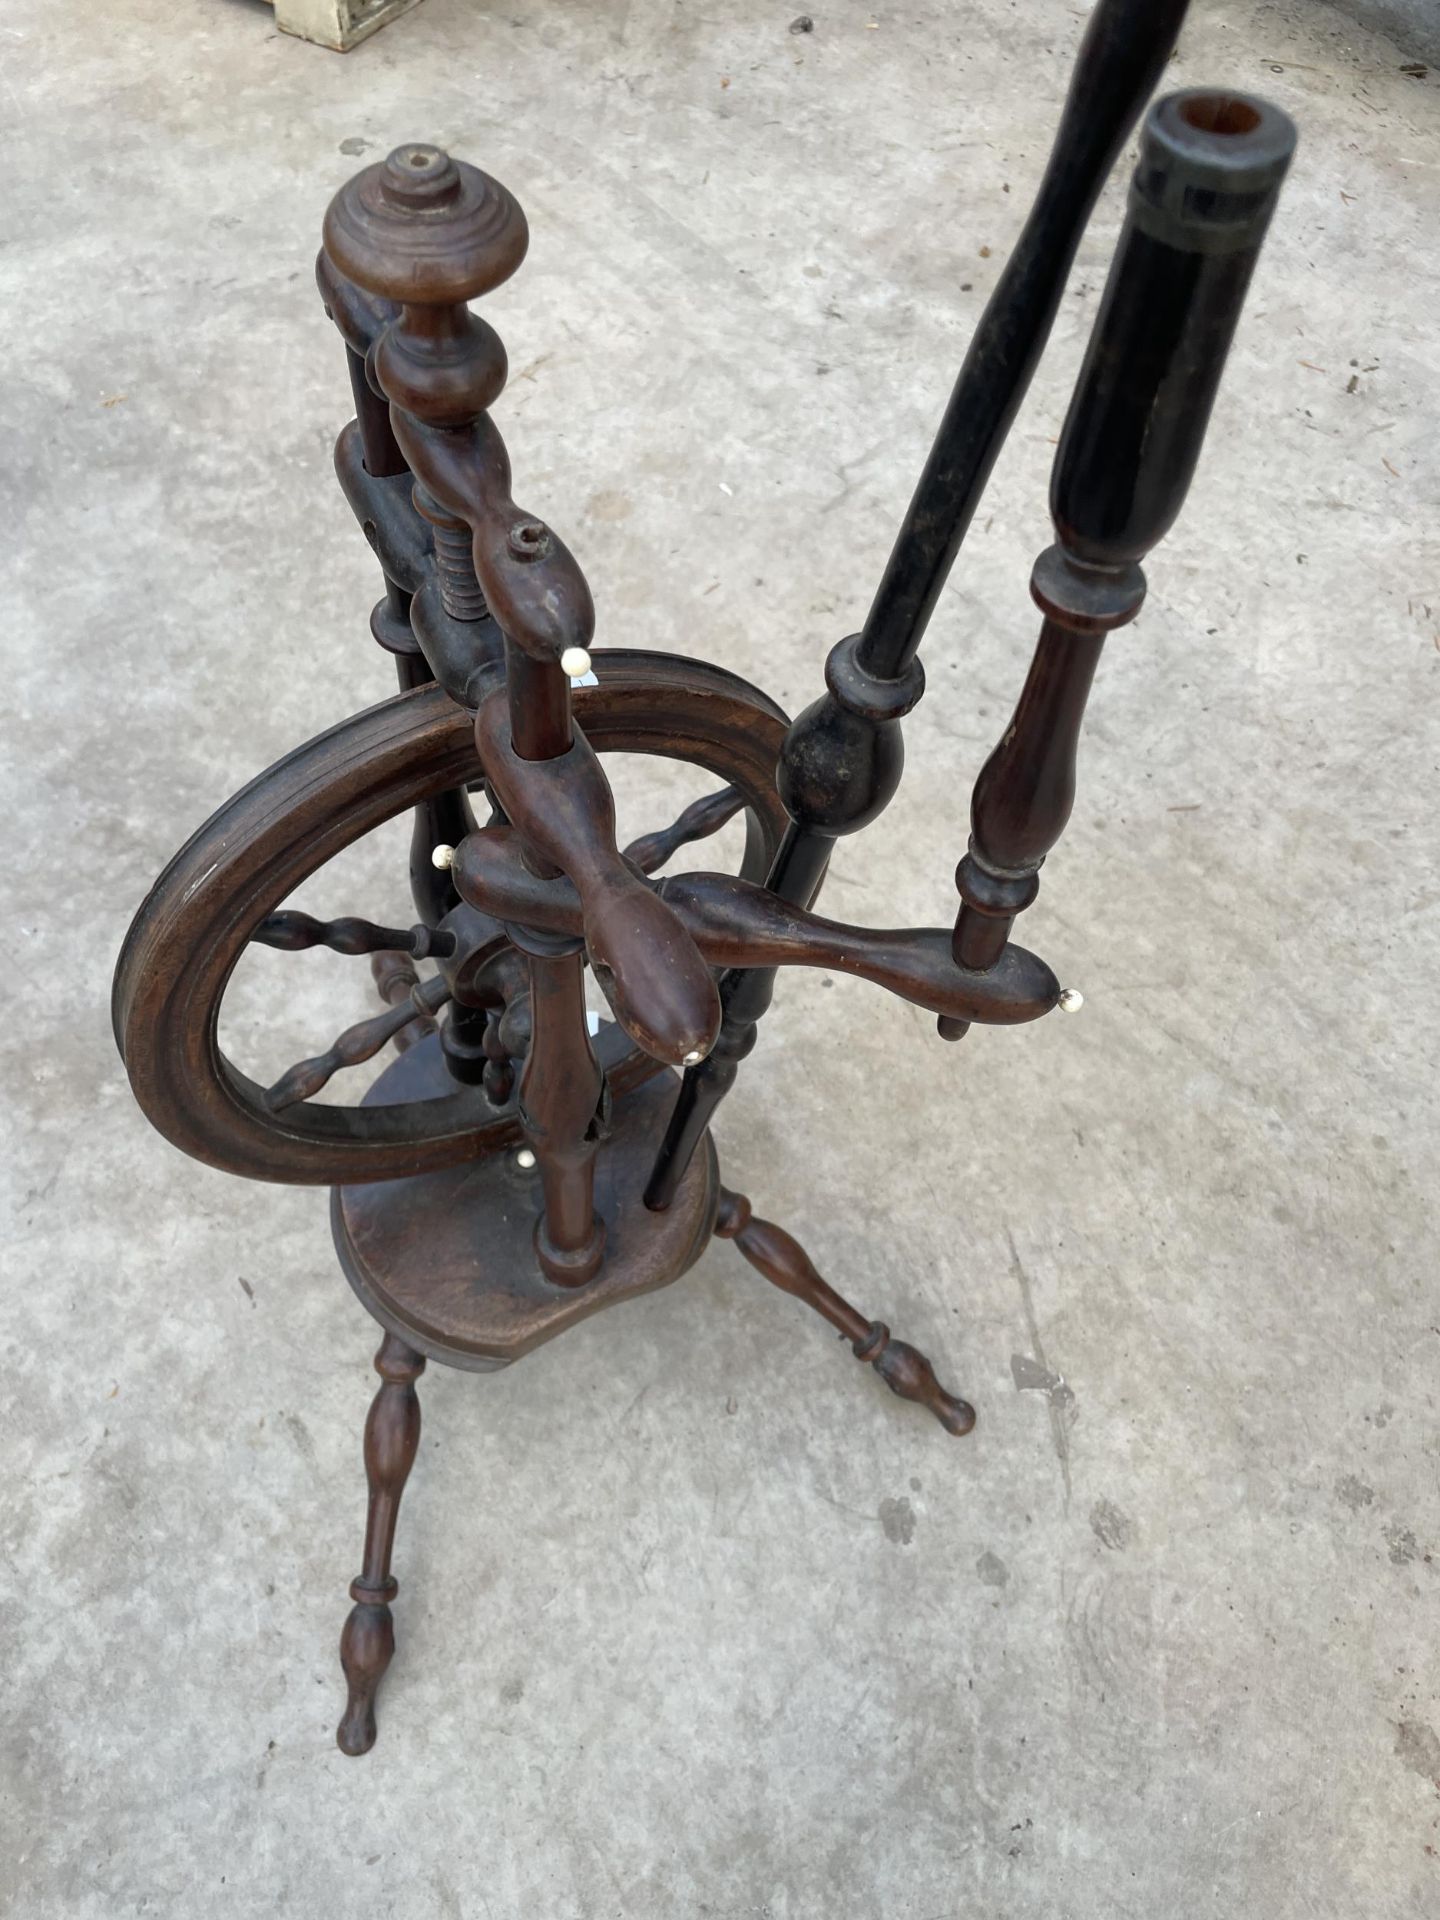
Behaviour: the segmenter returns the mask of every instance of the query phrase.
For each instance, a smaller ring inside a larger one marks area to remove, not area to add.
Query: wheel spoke
[[[436,976],[412,991],[406,1001],[344,1031],[325,1052],[292,1065],[264,1094],[265,1107],[275,1113],[315,1096],[338,1070],[363,1063],[380,1051],[403,1027],[422,1017],[432,1015],[450,1000],[450,990],[442,976]]]
[[[273,913],[261,922],[251,937],[253,942],[290,952],[321,946],[342,954],[360,955],[384,951],[404,952],[417,959],[449,957],[455,951],[454,935],[419,924],[407,930],[386,927],[358,917],[344,917],[324,922],[296,909]]]
[[[707,837],[718,831],[746,805],[745,796],[737,787],[727,786],[694,802],[667,828],[638,838],[625,848],[622,857],[649,875],[663,866],[681,846]]]

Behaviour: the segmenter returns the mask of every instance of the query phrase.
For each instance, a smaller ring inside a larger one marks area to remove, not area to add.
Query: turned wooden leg
[[[389,1571],[399,1504],[418,1446],[422,1420],[414,1384],[426,1366],[425,1359],[394,1335],[387,1332],[373,1362],[382,1382],[368,1413],[363,1444],[369,1494],[362,1572],[349,1588],[354,1604],[341,1634],[340,1655],[348,1689],[347,1707],[337,1730],[337,1743],[344,1753],[357,1757],[369,1750],[376,1738],[375,1695],[395,1650],[391,1605],[399,1586]]]
[[[939,1384],[929,1359],[913,1346],[892,1339],[885,1323],[869,1321],[822,1278],[796,1239],[774,1223],[755,1217],[747,1197],[722,1189],[715,1230],[718,1237],[732,1239],[745,1259],[772,1284],[806,1302],[850,1340],[855,1357],[871,1365],[894,1393],[926,1407],[949,1432],[960,1437],[972,1430],[977,1415],[968,1402],[946,1392]]]

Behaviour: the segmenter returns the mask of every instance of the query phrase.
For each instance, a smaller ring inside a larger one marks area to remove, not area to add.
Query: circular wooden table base
[[[466,1370],[487,1371],[507,1364],[597,1310],[675,1281],[698,1258],[713,1230],[720,1188],[713,1144],[706,1138],[669,1210],[656,1214],[643,1207],[642,1194],[673,1100],[679,1076],[664,1070],[616,1098],[610,1133],[595,1160],[595,1206],[606,1226],[605,1260],[594,1279],[574,1289],[547,1282],[536,1263],[532,1237],[540,1209],[539,1172],[520,1168],[513,1147],[458,1166],[402,1179],[332,1189],[331,1222],[341,1266],[362,1304],[378,1322],[429,1358]],[[365,1106],[443,1097],[454,1090],[433,1034],[395,1059],[365,1096]]]

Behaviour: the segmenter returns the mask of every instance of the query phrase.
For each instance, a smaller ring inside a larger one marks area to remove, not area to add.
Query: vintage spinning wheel
[[[323,925],[276,909],[302,883],[353,841],[411,807],[427,820],[482,776],[471,717],[432,681],[351,718],[287,756],[223,806],[173,859],[152,890],[126,939],[114,995],[116,1037],[141,1106],[162,1134],[194,1156],[245,1178],[324,1184],[380,1180],[442,1167],[519,1140],[516,1115],[454,1075],[435,1097],[405,1105],[357,1108],[323,1103],[316,1097],[336,1070],[365,1062],[454,999],[457,960],[468,961],[473,981],[477,952],[514,951],[492,922],[472,912],[456,913],[458,929],[386,929],[354,918]],[[665,753],[716,773],[730,785],[630,856],[648,867],[693,837],[717,829],[743,807],[748,826],[745,872],[763,877],[787,820],[774,788],[774,768],[787,721],[766,697],[720,669],[659,655],[613,652],[595,657],[602,680],[576,696],[576,714],[600,752]],[[262,1090],[223,1056],[217,1036],[221,998],[240,955],[253,940],[284,948],[328,945],[347,953],[435,955],[454,942],[445,971],[412,998],[407,986],[397,1008]],[[607,1076],[617,1092],[657,1069],[617,1026],[606,1032]],[[462,1014],[495,1006],[495,995],[461,974]],[[448,887],[426,887],[421,910],[445,909]]]
[[[399,1499],[419,1442],[417,1379],[429,1358],[477,1371],[506,1364],[591,1312],[678,1278],[716,1233],[832,1323],[890,1386],[961,1436],[976,1417],[920,1355],[829,1287],[792,1238],[721,1186],[711,1127],[786,965],[843,969],[933,1012],[946,1040],[1080,1004],[1011,933],[1070,814],[1080,722],[1106,634],[1134,619],[1146,589],[1140,562],[1180,511],[1248,282],[1295,140],[1283,114],[1240,94],[1179,93],[1149,113],[1115,264],[1057,454],[1050,502],[1056,537],[1030,582],[1043,622],[1015,715],[975,784],[955,928],[873,930],[827,921],[812,911],[835,840],[875,818],[901,778],[900,721],[923,694],[919,641],[1050,328],[1085,219],[1176,38],[1184,0],[1099,0],[1040,194],[979,329],[864,628],[831,650],[824,696],[792,723],[768,697],[718,666],[663,654],[591,648],[595,616],[581,570],[556,534],[513,500],[508,455],[488,412],[505,384],[504,348],[469,306],[517,268],[528,238],[520,208],[500,184],[429,145],[407,145],[354,178],[329,207],[317,278],[347,350],[357,416],[339,437],[336,468],[385,578],[370,630],[396,661],[401,692],[294,751],[222,807],[171,862],[135,918],[115,975],[114,1028],[138,1101],[159,1130],[189,1154],[249,1179],[330,1184],[336,1251],[356,1293],[384,1330],[365,1445],[370,1501],[363,1562],[341,1643],[350,1696],[337,1738],[353,1754],[374,1742],[374,1696],[393,1650],[391,1554]],[[385,1009],[262,1087],[227,1059],[219,1040],[221,1000],[250,944],[369,956]],[[285,905],[294,890],[364,834],[409,811],[414,927],[315,917]],[[620,849],[603,755],[677,760],[721,782],[664,827]],[[675,853],[744,817],[741,869],[653,878]],[[323,1098],[334,1074],[373,1061],[392,1040],[398,1051],[356,1107]],[[597,1026],[586,1006],[587,969],[614,1015]]]

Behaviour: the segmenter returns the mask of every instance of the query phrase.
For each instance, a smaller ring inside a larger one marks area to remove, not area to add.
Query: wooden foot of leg
[[[745,1196],[722,1189],[715,1231],[719,1237],[732,1239],[745,1259],[772,1284],[806,1302],[849,1339],[856,1357],[872,1366],[894,1394],[925,1406],[950,1433],[961,1437],[974,1427],[976,1415],[969,1403],[945,1391],[939,1384],[929,1359],[913,1346],[892,1339],[885,1323],[869,1321],[821,1277],[799,1243],[778,1225],[755,1217]]]
[[[347,1707],[337,1730],[337,1744],[347,1755],[358,1756],[368,1751],[376,1739],[375,1695],[395,1650],[391,1603],[399,1588],[389,1569],[400,1500],[418,1448],[421,1424],[420,1407],[414,1384],[426,1366],[425,1359],[393,1334],[386,1334],[373,1362],[382,1382],[366,1418],[364,1449],[369,1497],[362,1572],[349,1589],[354,1604],[341,1634],[340,1655],[348,1689]]]

